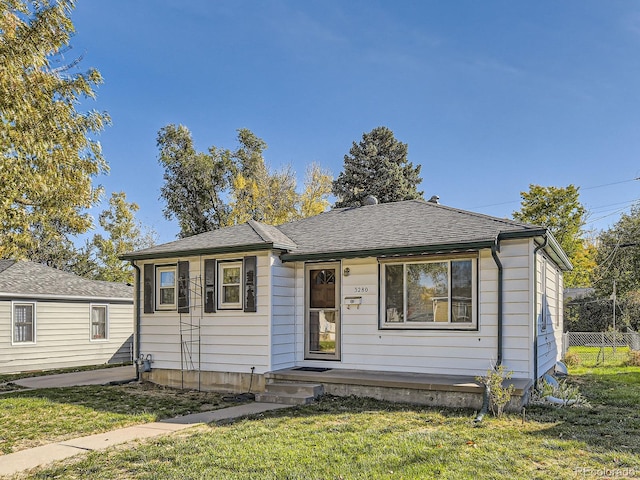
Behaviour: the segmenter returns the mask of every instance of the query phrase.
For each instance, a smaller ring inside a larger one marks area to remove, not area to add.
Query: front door
[[[331,264],[313,264],[306,267],[305,283],[306,299],[305,344],[305,359],[340,360],[340,286],[339,282],[340,276],[340,264],[333,263]]]

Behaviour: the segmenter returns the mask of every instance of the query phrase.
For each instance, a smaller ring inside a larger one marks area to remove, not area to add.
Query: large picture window
[[[176,266],[163,266],[156,268],[156,295],[157,303],[156,308],[159,310],[168,310],[176,308]]]
[[[381,308],[382,327],[393,328],[476,328],[476,259],[472,258],[453,259],[413,262],[382,263],[381,275],[382,303]]]
[[[35,303],[13,303],[13,343],[35,343]]]
[[[218,307],[221,309],[242,309],[242,267],[243,263],[240,261],[238,262],[218,262],[219,272],[218,271],[219,279],[218,284],[219,286],[219,303]]]

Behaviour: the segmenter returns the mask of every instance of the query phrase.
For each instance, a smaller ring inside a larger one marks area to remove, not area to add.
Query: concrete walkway
[[[168,419],[156,422],[123,428],[104,433],[86,436],[53,443],[5,455],[0,456],[0,476],[7,476],[84,453],[138,440],[168,434],[198,425],[243,417],[268,411],[291,407],[288,405],[254,402],[226,408]],[[82,385],[102,385],[114,382],[125,382],[136,378],[135,365],[27,378],[17,380],[13,383],[29,389],[63,387]]]
[[[0,456],[0,476],[6,476],[61,460],[84,453],[134,441],[168,434],[202,424],[238,418],[277,409],[290,408],[288,405],[255,402],[226,408],[183,416],[152,423],[118,429],[108,432],[58,442],[37,447],[2,456]]]
[[[80,385],[102,385],[114,382],[124,382],[136,379],[136,373],[134,364],[126,366],[107,368],[60,374],[39,376],[19,379],[12,382],[20,386],[33,389],[40,388],[45,388],[66,387]]]

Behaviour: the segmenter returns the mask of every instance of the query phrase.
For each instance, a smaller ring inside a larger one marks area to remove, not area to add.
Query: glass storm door
[[[307,266],[305,278],[306,284],[306,315],[305,338],[305,358],[310,359],[340,360],[340,287],[339,282],[340,264],[316,264]]]

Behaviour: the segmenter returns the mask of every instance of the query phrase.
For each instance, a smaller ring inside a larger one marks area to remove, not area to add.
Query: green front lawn
[[[127,426],[155,421],[161,419],[229,406],[228,403],[223,402],[221,394],[177,390],[159,387],[151,384],[132,384],[117,386],[85,386],[29,390],[0,395],[0,455],[56,441],[103,432]]]
[[[617,346],[615,349],[611,346],[602,347],[596,346],[573,346],[568,348],[567,353],[567,357],[575,363],[575,366],[589,366],[593,367],[600,366],[623,366],[628,362],[630,350],[628,346]]]
[[[600,471],[615,472],[617,478],[640,477],[640,367],[622,369],[596,369],[578,372],[570,381],[578,383],[592,405],[590,409],[577,408],[529,407],[524,415],[514,414],[498,419],[488,416],[481,424],[473,424],[473,411],[427,408],[362,399],[325,397],[318,404],[270,413],[224,425],[213,425],[155,439],[131,448],[117,448],[90,454],[78,462],[71,461],[35,474],[36,478],[129,478],[296,479],[402,479],[427,478],[476,479],[595,478]]]

